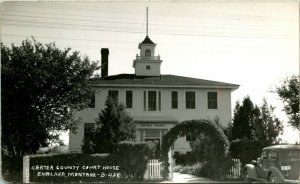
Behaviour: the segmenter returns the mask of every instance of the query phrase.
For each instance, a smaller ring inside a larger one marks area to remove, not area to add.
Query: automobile
[[[258,161],[253,160],[250,164],[246,164],[243,171],[244,173],[245,180],[248,182],[255,180],[262,182],[281,183],[300,183],[300,145],[274,145],[276,146],[271,146],[263,148],[261,155],[257,160]]]

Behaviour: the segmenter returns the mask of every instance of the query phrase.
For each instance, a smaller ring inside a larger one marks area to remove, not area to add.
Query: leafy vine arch
[[[202,133],[204,133],[215,143],[213,155],[214,161],[216,163],[222,163],[227,155],[229,147],[229,143],[226,136],[221,128],[214,122],[209,120],[200,119],[198,120],[192,120],[184,121],[176,125],[172,128],[163,136],[161,152],[161,158],[164,163],[163,172],[163,177],[167,177],[169,173],[169,169],[168,154],[169,150],[175,141],[180,137],[184,137],[187,133],[191,135],[196,137],[200,135]]]

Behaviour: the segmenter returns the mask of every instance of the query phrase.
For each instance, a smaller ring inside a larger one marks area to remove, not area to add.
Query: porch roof
[[[177,122],[179,121],[174,118],[170,116],[133,116],[133,120],[136,122],[141,123],[149,123],[147,122],[156,123],[179,123]]]

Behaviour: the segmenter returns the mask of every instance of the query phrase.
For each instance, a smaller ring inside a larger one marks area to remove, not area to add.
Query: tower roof
[[[140,43],[143,44],[156,44],[148,37],[150,36],[146,36],[145,39]]]

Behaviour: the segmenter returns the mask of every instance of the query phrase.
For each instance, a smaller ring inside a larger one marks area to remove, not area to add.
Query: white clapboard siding
[[[152,161],[151,159],[147,165],[147,168],[145,173],[144,175],[144,179],[147,180],[157,180],[162,179],[161,173],[162,167],[162,162],[158,162],[158,159],[152,159]]]

